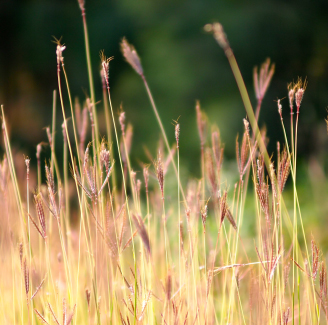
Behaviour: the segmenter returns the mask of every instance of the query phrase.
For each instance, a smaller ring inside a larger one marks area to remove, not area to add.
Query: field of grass
[[[3,139],[6,153],[1,161],[0,176],[1,235],[0,324],[283,324],[322,324],[328,321],[327,307],[327,274],[325,261],[315,239],[306,237],[296,182],[299,114],[303,97],[306,92],[307,81],[300,79],[288,86],[284,103],[277,99],[277,108],[285,141],[277,144],[276,153],[267,152],[266,131],[257,125],[263,100],[274,73],[274,66],[268,58],[259,68],[254,68],[254,82],[257,106],[253,109],[234,55],[222,26],[218,23],[205,25],[204,29],[213,35],[226,56],[237,83],[248,117],[242,121],[245,133],[236,139],[237,183],[227,184],[224,165],[224,149],[218,128],[208,121],[200,103],[196,101],[195,114],[199,137],[199,161],[195,161],[201,172],[202,178],[181,181],[179,137],[183,123],[176,117],[172,117],[173,128],[163,125],[137,52],[124,38],[121,43],[122,55],[140,77],[151,105],[147,114],[153,114],[161,134],[157,152],[147,152],[148,160],[132,166],[130,154],[133,131],[122,106],[118,115],[112,107],[109,72],[112,59],[100,53],[103,97],[99,103],[95,99],[86,19],[83,0],[79,0],[83,21],[89,80],[89,96],[82,102],[71,94],[64,62],[65,45],[55,38],[56,63],[58,86],[53,95],[53,117],[59,106],[63,118],[61,127],[54,117],[52,126],[47,128],[47,143],[38,144],[35,159],[15,157],[12,152],[5,107],[1,106]],[[57,156],[55,133],[62,129],[63,153]],[[100,134],[98,116],[99,109],[105,113],[106,134]],[[252,231],[244,231],[245,207],[250,210]],[[40,157],[45,146],[50,146],[51,158],[44,162]],[[282,116],[282,102],[290,112],[290,120],[285,121]],[[289,178],[292,185],[287,200],[284,195],[284,187]],[[165,129],[175,133],[175,143],[169,143]],[[286,134],[285,123],[289,124],[290,134]]]

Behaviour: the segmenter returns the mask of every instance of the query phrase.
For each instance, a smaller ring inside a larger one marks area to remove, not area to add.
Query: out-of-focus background
[[[160,133],[140,78],[124,60],[120,52],[119,43],[124,36],[134,45],[139,54],[165,128],[172,144],[174,140],[174,129],[170,122],[180,116],[181,130],[181,164],[195,177],[199,177],[199,141],[195,116],[195,100],[199,100],[211,123],[216,123],[220,130],[227,160],[235,158],[235,137],[244,130],[242,120],[246,114],[233,76],[226,57],[211,35],[205,33],[202,26],[219,20],[223,25],[250,93],[251,100],[255,104],[252,76],[253,66],[261,64],[268,56],[276,65],[276,71],[262,107],[259,125],[266,126],[269,139],[269,152],[274,152],[278,140],[284,142],[275,99],[287,96],[287,84],[300,77],[308,79],[308,85],[301,108],[299,131],[299,173],[300,195],[324,207],[326,201],[325,168],[327,164],[327,136],[325,120],[328,103],[328,3],[322,0],[315,1],[239,0],[226,1],[208,0],[169,0],[165,1],[131,0],[89,0],[85,3],[97,100],[102,100],[101,89],[99,51],[104,49],[106,55],[116,57],[110,64],[110,79],[114,111],[118,112],[121,104],[134,128],[132,156],[145,161],[144,144],[154,155]],[[34,159],[36,144],[47,139],[43,128],[51,124],[52,114],[52,91],[57,88],[55,44],[52,37],[61,38],[67,47],[64,53],[66,67],[72,94],[83,101],[89,90],[84,46],[83,29],[80,9],[76,0],[0,0],[0,103],[4,105],[10,127],[13,146]],[[286,127],[289,132],[289,112],[287,98],[282,103]],[[58,135],[62,120],[58,106]],[[321,210],[323,221],[328,208]],[[100,102],[98,111],[101,118],[102,107]],[[68,108],[67,95],[64,100]],[[309,214],[319,212],[312,209]]]

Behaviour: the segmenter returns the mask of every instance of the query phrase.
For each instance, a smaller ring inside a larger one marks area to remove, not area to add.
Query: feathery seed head
[[[59,39],[54,38],[54,43],[57,44],[56,50],[57,62],[57,66],[59,70],[60,64],[64,64],[64,58],[62,54],[62,53],[66,48],[66,46],[60,43],[61,39],[57,40]]]
[[[289,83],[287,87],[288,89],[288,94],[290,109],[292,113],[293,111],[293,103],[295,95],[296,85],[294,83],[290,83],[290,85]]]
[[[23,264],[24,278],[25,290],[26,296],[28,296],[30,283],[29,280],[29,267],[28,269],[26,258],[24,258]]]
[[[229,49],[230,47],[227,37],[224,31],[223,26],[219,23],[215,23],[211,24],[207,24],[204,26],[204,30],[207,32],[212,32],[214,37],[218,43],[223,49],[225,51]]]
[[[282,109],[281,100],[279,99],[277,100],[278,112],[279,113],[281,120],[282,118]]]
[[[54,194],[55,194],[55,184],[53,174],[52,168],[47,166],[46,164],[45,166],[46,176],[47,180],[47,184],[50,191]]]
[[[305,89],[303,88],[299,88],[301,89],[298,89],[295,95],[295,102],[297,107],[299,108],[304,94]]]
[[[259,74],[258,71],[258,67],[255,67],[253,73],[254,85],[256,97],[258,101],[262,101],[266,92],[268,88],[274,73],[275,65],[273,64],[272,63],[270,68],[270,59],[268,58],[261,66]]]
[[[148,171],[149,166],[145,166],[143,169],[143,173],[145,184],[146,192],[148,192],[148,188],[149,176],[149,169]]]
[[[162,162],[161,158],[161,154],[159,150],[157,159],[154,163],[159,184],[162,196],[162,199],[164,199],[164,175]]]
[[[106,170],[106,173],[108,173],[110,164],[110,151],[106,149],[105,143],[103,141],[101,144],[101,148],[99,157],[100,161],[100,164],[104,166]]]
[[[125,134],[125,112],[121,112],[119,117],[119,121],[121,128],[121,130],[124,137]]]
[[[108,81],[109,75],[109,62],[115,58],[113,56],[108,58],[106,58],[106,57],[103,50],[100,53],[101,62],[102,66],[103,76],[106,82],[107,88],[109,85],[109,79]]]
[[[85,9],[84,4],[85,6],[85,1],[83,0],[78,0],[78,3],[81,10],[83,12]]]
[[[296,85],[297,89],[295,93],[295,101],[297,109],[297,112],[299,112],[299,110],[304,93],[307,86],[307,82],[306,78],[303,82],[301,78],[299,78],[297,83]]]
[[[180,125],[178,124],[176,124],[175,129],[175,136],[177,145],[177,149],[179,149],[179,141],[180,129]]]
[[[246,132],[249,137],[249,121],[248,123],[247,119],[244,118],[243,121],[245,129]]]
[[[41,226],[40,233],[44,239],[47,237],[46,231],[46,227],[45,216],[42,201],[41,194],[37,194],[39,195],[34,195],[35,204],[37,213],[39,220]]]
[[[124,37],[122,41],[121,44],[121,50],[125,59],[140,76],[143,76],[143,70],[140,59],[134,47],[130,44],[128,42]]]
[[[19,254],[21,266],[22,268],[23,258],[23,243],[21,243],[23,242],[19,243]]]

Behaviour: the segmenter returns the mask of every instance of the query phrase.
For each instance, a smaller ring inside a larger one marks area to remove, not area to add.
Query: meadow
[[[110,68],[116,61],[101,50],[99,62],[103,96],[96,102],[84,0],[79,0],[83,23],[89,88],[85,99],[75,98],[71,92],[66,67],[71,63],[64,60],[66,45],[54,37],[54,50],[57,60],[53,65],[57,75],[58,88],[53,92],[52,125],[46,128],[47,139],[36,146],[36,158],[14,156],[10,140],[10,122],[6,117],[6,107],[1,106],[2,122],[2,140],[6,149],[0,165],[1,243],[0,314],[1,324],[283,324],[322,324],[328,321],[327,271],[324,256],[315,238],[309,237],[302,218],[302,203],[298,197],[297,172],[299,117],[302,112],[302,99],[306,94],[307,80],[299,78],[289,84],[284,101],[277,99],[277,114],[280,119],[284,141],[277,144],[275,152],[268,152],[266,130],[257,126],[262,104],[274,74],[274,64],[268,59],[252,72],[257,105],[253,108],[236,60],[221,23],[206,24],[203,29],[213,36],[227,58],[239,90],[247,117],[239,122],[244,126],[244,133],[236,139],[235,183],[228,183],[225,173],[224,147],[218,127],[209,121],[199,101],[195,101],[194,111],[198,134],[199,160],[193,163],[200,169],[200,179],[181,177],[180,154],[180,131],[184,126],[178,114],[172,117],[172,125],[163,124],[136,49],[124,38],[120,45],[122,54],[144,85],[150,104],[145,114],[152,116],[161,134],[156,151],[146,150],[146,162],[130,156],[134,129],[122,105],[118,111],[112,106]],[[251,218],[252,231],[245,230],[245,217]],[[57,126],[55,117],[59,109],[62,115],[62,124]],[[46,148],[50,148],[49,158],[44,161],[41,154]],[[282,109],[291,111],[289,120],[283,118]],[[169,143],[167,131],[174,133],[175,142]],[[287,180],[291,184],[286,196],[284,191]],[[105,134],[99,130],[99,124],[105,124]],[[63,152],[58,154],[58,138]],[[99,121],[99,111],[105,120]]]

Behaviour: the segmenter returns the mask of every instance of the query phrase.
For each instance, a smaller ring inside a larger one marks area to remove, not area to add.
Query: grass
[[[210,125],[198,101],[195,114],[200,138],[200,180],[191,179],[186,185],[180,181],[180,121],[174,121],[176,143],[170,144],[136,50],[124,38],[121,44],[122,54],[143,82],[163,139],[156,154],[142,165],[143,175],[136,172],[141,166],[131,166],[130,151],[133,133],[122,107],[118,120],[113,111],[108,73],[111,59],[101,53],[103,92],[102,103],[97,105],[93,85],[87,26],[83,0],[78,2],[82,12],[91,97],[86,99],[82,110],[78,100],[73,104],[63,58],[65,46],[56,40],[58,90],[54,91],[53,112],[55,117],[58,96],[63,118],[63,162],[57,160],[54,134],[57,130],[54,117],[51,129],[47,128],[48,143],[51,149],[51,159],[44,164],[40,161],[41,143],[37,147],[37,167],[28,157],[24,158],[26,170],[17,172],[8,134],[5,113],[2,105],[2,129],[6,153],[1,163],[0,175],[2,216],[1,247],[2,254],[0,316],[2,324],[289,324],[317,324],[327,322],[327,275],[325,262],[315,240],[306,238],[296,184],[298,116],[307,81],[300,80],[289,86],[288,95],[291,114],[291,135],[287,137],[281,112],[283,104],[277,103],[286,143],[278,143],[276,155],[267,152],[265,130],[260,130],[257,123],[263,99],[274,73],[274,67],[267,59],[259,69],[254,69],[254,81],[257,104],[255,114],[231,47],[221,25],[217,23],[206,25],[224,51],[236,80],[247,113],[242,139],[236,139],[237,183],[228,185],[224,182],[223,165],[224,150],[218,128]],[[254,206],[255,236],[249,239],[243,230],[246,204]],[[288,177],[292,178],[293,206],[287,208],[283,193]],[[103,109],[106,120],[106,137],[99,134],[97,115],[98,109]],[[33,168],[37,168],[36,190],[31,189],[30,180]],[[91,128],[91,141],[87,143],[87,126]],[[69,109],[65,105],[63,96],[68,93]],[[42,178],[41,168],[45,168],[45,182]],[[17,177],[26,172],[26,181]]]

